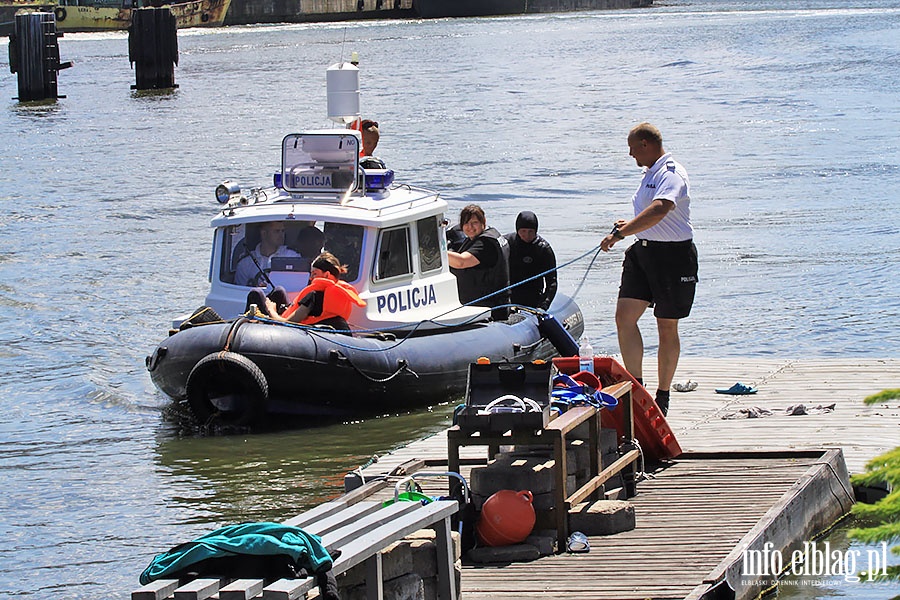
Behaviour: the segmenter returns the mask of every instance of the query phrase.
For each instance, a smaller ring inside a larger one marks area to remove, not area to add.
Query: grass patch
[[[864,403],[867,405],[881,403],[896,399],[900,399],[900,389],[888,389],[869,396],[864,399]]]

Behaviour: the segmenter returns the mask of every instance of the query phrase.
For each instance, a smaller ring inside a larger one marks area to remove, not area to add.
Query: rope
[[[637,438],[632,438],[630,441],[623,444],[619,447],[620,454],[624,454],[623,449],[629,446],[631,446],[639,452],[640,467],[635,473],[635,483],[644,480],[655,479],[655,476],[645,471],[645,458],[643,450]]]
[[[481,320],[485,314],[490,312],[491,308],[487,307],[480,313],[458,323],[443,323],[438,320],[464,307],[469,307],[478,302],[559,270],[579,261],[593,253],[593,256],[575,291],[564,307],[572,303],[581,289],[595,261],[601,250],[599,244],[588,251],[558,266],[469,302],[453,308],[432,318],[419,321],[409,329],[409,325],[400,325],[377,329],[368,329],[348,330],[330,329],[329,332],[346,334],[359,333],[373,333],[399,331],[405,331],[406,335],[397,338],[396,343],[387,347],[373,348],[366,348],[329,338],[332,343],[349,350],[364,352],[381,352],[394,349],[399,346],[412,336],[423,325],[430,323],[438,327],[458,327],[467,325]],[[278,325],[298,328],[306,330],[310,335],[320,335],[325,332],[319,327],[279,321],[259,315],[252,315],[248,312],[245,316],[261,322]],[[506,304],[499,307],[513,307],[535,315],[543,314],[547,311],[516,304]]]
[[[227,336],[223,351],[230,351],[230,347],[234,339],[235,334],[241,325],[250,321],[251,319],[244,317],[240,317],[232,323],[231,327]]]
[[[350,472],[358,475],[363,485],[366,483],[366,479],[363,473],[363,470],[369,467],[378,462],[379,458],[377,454],[373,454],[371,458],[366,462]]]
[[[519,282],[507,286],[501,289],[471,301],[462,306],[468,306],[473,305],[481,301],[512,289],[518,286],[543,277],[552,272],[557,271],[574,263],[581,260],[593,252],[594,255],[577,287],[575,293],[570,297],[573,301],[583,286],[585,280],[601,250],[600,244],[592,249],[569,261]],[[455,310],[455,308],[435,318],[439,318]],[[515,306],[513,305],[502,305],[505,306]]]
[[[385,383],[393,379],[403,372],[407,371],[412,374],[415,378],[419,378],[418,374],[410,368],[408,362],[405,360],[398,361],[398,368],[390,375],[384,378],[373,378],[353,364],[352,360],[348,357],[341,355],[354,370],[370,382],[377,383]]]

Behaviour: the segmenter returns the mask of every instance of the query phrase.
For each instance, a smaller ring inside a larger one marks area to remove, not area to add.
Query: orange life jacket
[[[300,292],[292,304],[281,316],[288,318],[299,306],[299,301],[311,292],[324,292],[322,314],[315,316],[310,315],[299,323],[305,325],[311,325],[323,320],[335,317],[340,317],[348,321],[354,305],[361,307],[366,306],[366,301],[361,299],[353,286],[341,280],[336,281],[327,276],[316,278]]]

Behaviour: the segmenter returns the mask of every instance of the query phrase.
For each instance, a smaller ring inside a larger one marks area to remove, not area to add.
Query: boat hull
[[[232,387],[240,387],[249,380],[252,394],[250,414],[242,409],[231,417],[240,424],[248,424],[264,413],[334,416],[373,415],[397,409],[443,403],[465,392],[468,365],[483,355],[496,362],[506,360],[521,362],[550,358],[558,353],[551,342],[542,336],[535,315],[517,314],[507,322],[482,323],[398,340],[357,337],[247,320],[204,325],[182,330],[163,341],[146,361],[153,383],[173,400],[187,399],[198,420],[207,420],[212,411],[203,409],[203,399],[198,400],[198,389],[220,376],[230,377],[239,371]],[[575,339],[583,333],[583,318],[576,304],[562,297],[551,312]],[[209,370],[198,364],[205,359],[214,363],[225,349],[232,360]],[[248,369],[262,375],[267,389],[262,400]],[[247,360],[253,365],[235,363]],[[233,359],[234,353],[244,358]]]
[[[60,5],[55,8],[58,32],[81,32],[123,30],[130,26],[132,19],[132,9],[123,7],[72,5]],[[214,27],[223,25],[231,0],[195,0],[188,2],[183,2],[167,5],[175,17],[176,25],[179,29],[193,27]]]
[[[310,2],[309,0],[232,0],[232,4],[224,25],[238,25],[262,23],[283,23],[335,21],[375,19],[416,18],[413,8],[413,0],[318,0]]]
[[[566,12],[589,10],[599,10],[646,7],[652,5],[652,0],[451,0],[414,0],[414,7],[417,14],[422,18],[467,17]]]

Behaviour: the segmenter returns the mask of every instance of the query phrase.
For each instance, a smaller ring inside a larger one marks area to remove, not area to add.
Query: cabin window
[[[418,220],[416,224],[418,243],[420,268],[420,272],[425,273],[442,268],[441,253],[440,224],[438,216]]]
[[[347,266],[348,272],[342,277],[345,281],[352,282],[359,280],[361,257],[363,245],[364,230],[362,226],[342,223],[325,223],[322,225],[325,236],[325,250],[333,254],[342,264]]]
[[[378,246],[375,279],[378,280],[410,274],[412,270],[409,229],[405,226],[400,228],[388,229],[381,232]]]
[[[260,274],[260,267],[274,285],[282,285],[289,291],[298,291],[307,285],[309,265],[322,250],[324,239],[322,225],[311,221],[286,220],[241,224],[222,228],[222,256],[220,274],[220,281],[243,286],[267,285],[265,277]],[[263,230],[270,224],[277,224],[284,237],[269,238],[270,242],[278,244],[278,250],[271,257],[257,256],[257,264],[250,256],[250,251],[257,249],[263,238]]]
[[[298,291],[308,284],[309,265],[324,250],[331,252],[348,268],[348,273],[342,278],[350,282],[358,280],[364,229],[360,226],[344,224],[285,219],[274,222],[284,227],[284,237],[277,255],[278,261],[260,257],[258,268],[250,256],[250,250],[256,250],[262,239],[262,230],[269,222],[246,223],[222,228],[221,263],[219,277],[222,282],[248,287],[256,285],[266,286],[266,279],[258,273],[260,266],[274,285],[281,285],[289,291]]]
[[[221,266],[219,275],[219,279],[226,283],[235,283],[235,276],[237,265],[241,259],[247,255],[244,244],[245,228],[243,225],[236,225],[221,228],[220,232],[222,236],[221,245]]]

